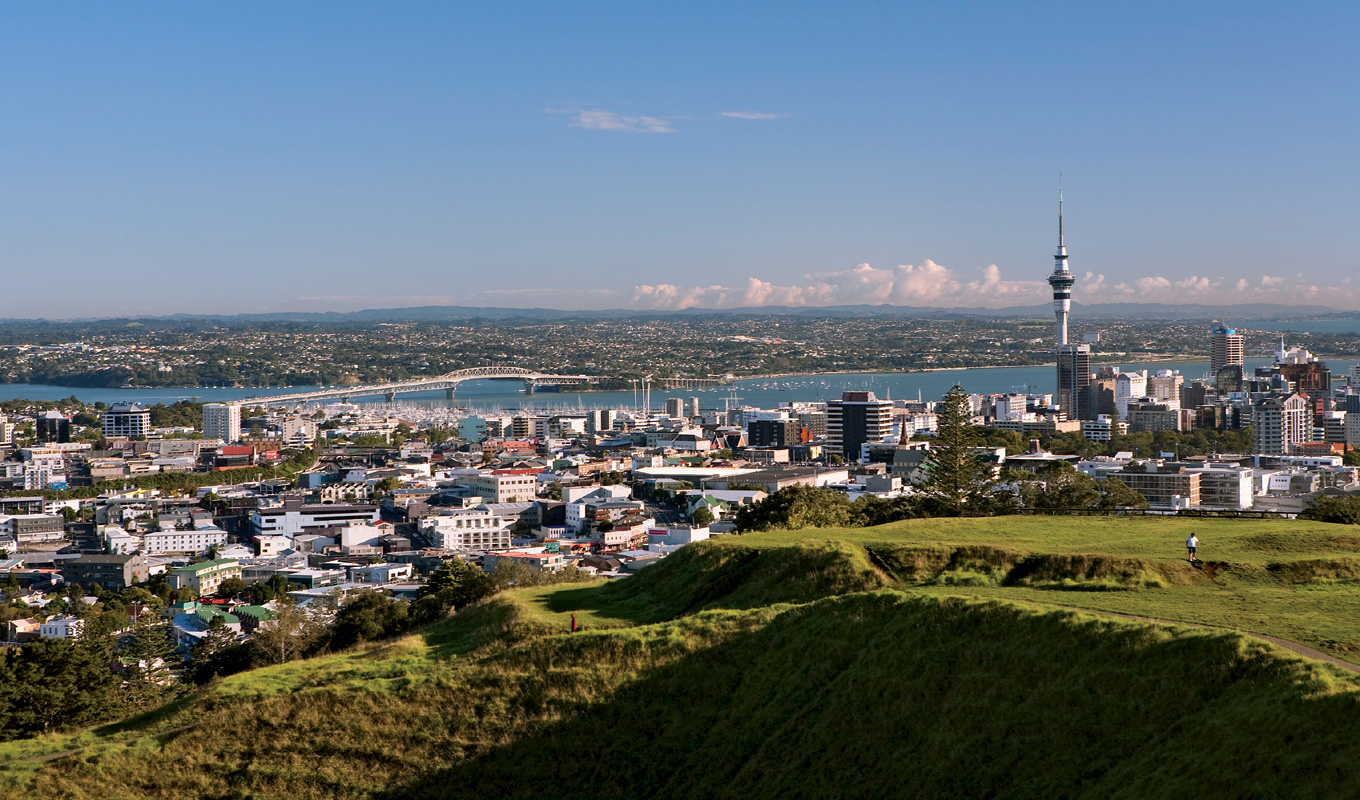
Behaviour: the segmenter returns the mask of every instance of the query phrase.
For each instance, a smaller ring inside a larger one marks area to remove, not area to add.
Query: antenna
[[[1060,171],[1059,182],[1059,247],[1062,247],[1064,243],[1063,228],[1063,189],[1062,174]]]

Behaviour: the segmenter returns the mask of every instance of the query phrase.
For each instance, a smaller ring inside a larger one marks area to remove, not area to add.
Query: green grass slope
[[[1183,620],[1178,611],[1231,623],[1245,617],[1263,632],[1330,632],[1342,653],[1359,638],[1355,619],[1315,620],[1353,602],[1360,540],[1343,527],[1285,523],[1195,523],[1210,557],[1223,564],[1209,575],[1177,559],[1181,521],[1000,519],[909,522],[859,531],[763,534],[692,546],[626,581],[512,591],[402,640],[234,676],[177,705],[118,726],[0,745],[0,790],[46,797],[711,797],[1060,796],[1073,797],[1260,797],[1353,795],[1360,773],[1360,677],[1231,631],[1152,625],[1055,607],[1058,603]],[[1291,619],[1275,620],[1270,612],[1291,600],[1302,606]],[[587,630],[566,634],[573,613]]]

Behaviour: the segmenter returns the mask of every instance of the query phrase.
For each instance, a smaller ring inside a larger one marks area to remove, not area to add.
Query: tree
[[[125,665],[126,685],[124,689],[124,700],[130,712],[135,713],[156,707],[173,698],[178,692],[178,685],[174,672],[180,661],[170,631],[169,623],[154,614],[141,614],[134,626],[132,637],[119,653]]]
[[[375,489],[380,492],[392,492],[401,486],[399,479],[394,476],[389,476],[382,479],[375,484]]]
[[[205,633],[193,650],[193,656],[190,666],[190,675],[196,684],[203,684],[215,677],[233,674],[251,667],[249,646],[236,641],[237,635],[229,628],[221,617],[214,617]]]
[[[738,509],[735,521],[738,530],[743,532],[779,529],[793,530],[810,527],[844,527],[851,523],[851,512],[849,500],[843,493],[826,488],[796,485],[778,491],[759,502]]]
[[[1101,495],[1100,507],[1105,508],[1149,508],[1149,502],[1142,494],[1134,490],[1121,480],[1110,476],[1100,486]]]
[[[285,663],[312,653],[325,639],[325,626],[307,610],[297,606],[293,598],[285,593],[277,599],[276,618],[261,623],[252,638],[252,660],[258,663],[273,664]]]
[[[1324,496],[1318,498],[1306,509],[1299,514],[1299,518],[1324,522],[1347,524],[1360,524],[1360,497],[1352,496]]]
[[[7,739],[96,723],[116,715],[118,711],[114,694],[119,682],[109,667],[113,650],[107,637],[83,637],[75,640],[43,638],[17,648],[0,648],[0,739]]]
[[[700,506],[691,516],[691,521],[693,525],[702,527],[710,525],[714,520],[714,516],[711,510],[706,506]]]
[[[230,577],[223,580],[219,585],[216,593],[218,597],[229,599],[245,592],[247,585],[241,577]]]
[[[405,631],[408,623],[408,610],[406,604],[395,600],[375,590],[360,593],[339,609],[332,629],[331,648],[344,649],[359,643],[395,636]]]
[[[1026,499],[1031,507],[1043,509],[1070,509],[1095,507],[1100,501],[1100,495],[1093,479],[1076,471],[1071,465],[1064,461],[1056,461],[1036,470],[1035,481],[1028,483]]]
[[[988,468],[975,451],[979,437],[972,420],[971,406],[968,396],[961,386],[956,384],[945,396],[937,411],[938,429],[930,450],[931,456],[926,468],[926,478],[920,488],[922,492],[936,501],[943,512],[954,515],[962,514],[968,502],[986,488],[990,477]]]
[[[427,624],[446,616],[450,608],[462,608],[495,592],[497,587],[493,579],[480,569],[473,567],[460,559],[455,558],[444,561],[430,576],[417,593],[417,601],[411,612],[414,624]]]

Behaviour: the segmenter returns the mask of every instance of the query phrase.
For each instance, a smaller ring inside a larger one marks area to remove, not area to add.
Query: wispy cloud
[[[748,111],[722,111],[719,116],[725,118],[747,120],[770,120],[784,118],[791,116],[788,112],[772,113],[768,112]]]
[[[671,133],[675,130],[672,123],[673,118],[622,113],[608,110],[592,109],[572,112],[570,125],[579,129],[633,133]]]

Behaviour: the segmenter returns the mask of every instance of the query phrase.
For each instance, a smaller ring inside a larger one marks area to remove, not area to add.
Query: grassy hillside
[[[1310,631],[1344,655],[1360,638],[1353,621],[1321,618],[1355,603],[1360,537],[1330,525],[1195,521],[1205,557],[1222,563],[1210,576],[1177,559],[1185,524],[1171,520],[1005,520],[906,522],[860,531],[764,534],[693,546],[623,582],[511,591],[416,635],[386,644],[233,676],[170,709],[93,732],[0,745],[0,788],[54,797],[728,797],[1041,796],[1112,797],[1349,795],[1360,774],[1360,677],[1229,631],[1158,626],[1058,608],[1052,603],[1230,625],[1238,608],[1259,632]],[[1292,605],[1294,613],[1276,622],[1272,610]],[[573,613],[587,630],[566,634]],[[53,761],[24,760],[65,752]]]

